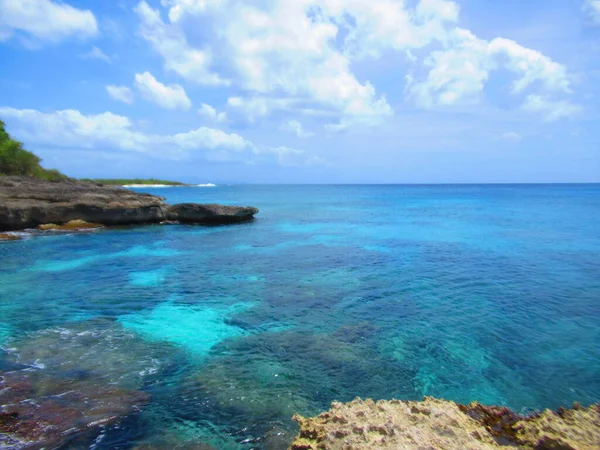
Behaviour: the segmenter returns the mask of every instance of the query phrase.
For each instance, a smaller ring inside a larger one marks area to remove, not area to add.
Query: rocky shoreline
[[[252,220],[259,209],[252,207],[194,204],[167,205],[162,197],[132,191],[127,189],[90,182],[71,180],[52,182],[26,177],[0,176],[0,232],[23,230],[49,224],[60,226],[72,221],[79,221],[106,226],[151,224],[166,222],[179,222],[209,225],[237,223]]]
[[[334,402],[330,410],[313,418],[293,417],[300,427],[300,432],[289,450],[315,450],[319,449],[336,450],[398,449],[415,450],[480,450],[503,449],[559,450],[585,450],[600,449],[600,403],[586,408],[576,404],[570,409],[560,409],[555,412],[549,410],[530,416],[522,416],[505,407],[484,406],[475,402],[468,405],[462,405],[449,401],[426,397],[421,401],[375,401],[358,399],[346,404]]]

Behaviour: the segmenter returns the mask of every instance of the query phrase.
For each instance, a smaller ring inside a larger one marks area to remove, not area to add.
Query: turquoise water
[[[261,211],[254,222],[228,227],[156,226],[115,229],[83,234],[45,236],[0,245],[0,370],[39,373],[43,379],[107,384],[148,393],[148,402],[98,433],[79,437],[82,447],[131,449],[144,444],[172,448],[204,443],[220,449],[284,449],[294,436],[293,413],[312,415],[327,408],[332,400],[347,401],[357,397],[417,399],[427,394],[457,401],[506,405],[523,412],[579,402],[587,404],[600,400],[600,185],[516,186],[221,186],[214,188],[173,188],[145,190],[166,197],[171,202],[215,202],[258,206]]]

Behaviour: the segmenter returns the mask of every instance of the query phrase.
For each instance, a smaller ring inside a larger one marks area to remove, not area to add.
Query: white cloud
[[[255,96],[253,97],[232,97],[228,98],[227,105],[231,112],[235,114],[239,114],[251,123],[267,116],[274,111],[288,110],[293,108],[295,100],[291,99],[263,97]]]
[[[176,109],[189,110],[192,104],[183,87],[177,84],[166,85],[159,82],[149,71],[144,73],[135,75],[135,86],[144,98],[166,109]]]
[[[591,21],[596,25],[600,25],[600,0],[586,0],[584,5],[584,9],[585,9]]]
[[[293,134],[300,138],[306,138],[310,137],[315,134],[310,132],[305,131],[302,125],[299,121],[295,120],[288,120],[281,125],[280,129]]]
[[[489,58],[487,42],[479,39],[468,30],[458,29],[454,36],[455,44],[446,50],[434,51],[424,61],[426,67],[431,67],[426,79],[420,82],[415,82],[414,77],[409,75],[407,79],[407,91],[414,99],[417,105],[424,108],[430,108],[436,105],[453,105],[459,103],[472,103],[478,100],[478,96],[483,90],[493,65],[493,61]]]
[[[411,75],[407,76],[406,91],[418,106],[425,108],[463,104],[471,104],[479,102],[492,72],[503,69],[513,73],[517,77],[512,85],[511,94],[518,95],[530,91],[543,92],[544,98],[537,94],[528,94],[523,107],[527,111],[540,113],[551,120],[573,115],[579,107],[565,100],[550,100],[548,95],[561,96],[571,93],[569,75],[565,67],[537,51],[526,48],[511,40],[498,38],[488,41],[479,38],[468,30],[457,28],[450,36],[445,49],[432,52],[425,60],[425,65],[430,68],[427,77],[421,81],[415,81],[415,77]],[[553,113],[539,106],[539,102],[531,99],[543,99],[544,103]]]
[[[85,59],[95,59],[103,61],[111,64],[111,60],[102,50],[95,46],[93,46],[91,50],[89,52],[79,55],[80,58]]]
[[[170,7],[168,24],[163,23],[157,12],[151,13],[145,2],[138,5],[137,10],[142,20],[142,33],[165,59],[165,66],[173,65],[182,55],[192,50],[201,52],[205,56],[200,63],[205,73],[213,69],[212,55],[219,55],[219,67],[229,79],[251,94],[238,97],[246,104],[261,101],[260,110],[246,115],[252,120],[269,115],[272,107],[279,108],[282,99],[297,98],[299,103],[311,103],[313,107],[334,110],[340,115],[353,117],[358,123],[362,118],[372,124],[393,113],[385,98],[378,94],[370,83],[358,81],[350,69],[350,56],[336,46],[335,39],[347,17],[346,9],[336,8],[333,1],[326,1],[327,17],[317,12],[313,0],[303,0],[292,2],[280,0],[251,4],[237,0],[167,0],[162,3]],[[158,49],[151,36],[166,32],[177,35],[178,39],[172,39],[169,52]],[[186,36],[194,36],[197,27],[202,27],[203,40],[197,42],[200,48],[193,48]],[[350,2],[361,7],[355,11],[357,17],[371,10],[364,0]],[[241,111],[241,105],[234,100],[232,106]],[[391,0],[377,0],[378,2],[394,5]],[[336,10],[337,18],[330,17],[329,12]],[[380,13],[379,18],[384,19],[386,14]]]
[[[502,38],[496,38],[490,42],[488,46],[490,55],[498,59],[496,62],[497,66],[503,67],[521,76],[521,78],[516,80],[513,85],[513,92],[518,93],[522,92],[536,82],[540,83],[544,88],[553,91],[570,93],[570,82],[566,68],[562,65],[555,62],[538,51],[526,48],[511,40]]]
[[[111,98],[115,100],[123,102],[128,104],[132,104],[134,100],[133,93],[129,87],[123,86],[107,85],[106,89]]]
[[[228,119],[225,112],[218,112],[215,108],[208,104],[202,103],[200,108],[198,109],[198,113],[203,117],[207,119],[218,123],[220,122],[224,122]]]
[[[550,122],[565,118],[571,117],[579,114],[582,110],[581,106],[577,105],[565,100],[552,100],[540,95],[528,95],[522,107],[523,111],[542,115],[546,121]]]
[[[164,23],[158,10],[153,9],[143,0],[134,8],[141,21],[140,32],[143,38],[150,42],[155,51],[161,55],[165,61],[165,68],[178,74],[188,81],[210,85],[228,84],[228,83],[216,74],[210,72],[210,65],[212,61],[210,50],[200,50],[192,48],[188,43],[183,31],[176,27]]]
[[[36,144],[54,147],[90,149],[94,148],[133,151],[150,154],[154,157],[168,159],[184,159],[199,153],[203,158],[213,161],[235,161],[253,164],[275,162],[282,164],[291,164],[291,153],[296,164],[314,163],[319,160],[308,156],[303,151],[280,147],[266,147],[256,145],[237,134],[207,127],[203,127],[186,132],[168,135],[147,134],[135,129],[133,122],[129,118],[108,112],[95,115],[85,115],[76,110],[67,110],[45,113],[35,110],[0,107],[0,116],[10,126],[12,134],[28,144]]]
[[[89,37],[95,35],[98,30],[96,18],[91,11],[74,8],[66,3],[47,0],[0,0],[0,42],[16,36],[20,37],[25,44],[31,46],[38,46],[44,43],[57,43],[70,37]]]
[[[238,0],[163,0],[162,5],[168,8],[168,22],[164,22],[158,13],[142,1],[136,9],[142,21],[142,34],[164,59],[166,67],[187,67],[188,55],[195,54],[197,62],[193,66],[201,72],[191,77],[188,70],[175,70],[186,79],[207,83],[206,76],[216,84],[226,78],[244,92],[230,99],[228,106],[253,122],[282,109],[292,112],[316,111],[333,116],[325,128],[335,131],[358,125],[376,125],[394,113],[385,97],[367,80],[361,80],[353,72],[353,65],[365,59],[380,58],[385,52],[396,51],[403,58],[409,54],[416,69],[425,52],[430,53],[423,60],[428,73],[424,80],[417,70],[408,78],[407,94],[421,107],[479,102],[492,72],[503,69],[513,74],[512,94],[523,95],[538,91],[550,91],[564,95],[570,92],[567,68],[541,53],[504,38],[485,40],[458,26],[460,8],[456,2],[448,0],[419,0],[410,3],[396,0],[271,0],[251,3]]]

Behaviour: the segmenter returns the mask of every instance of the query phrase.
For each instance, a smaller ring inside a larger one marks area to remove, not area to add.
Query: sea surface
[[[93,386],[107,385],[147,394],[145,402],[93,435],[76,435],[63,448],[121,449],[140,448],[191,448],[204,443],[218,449],[285,449],[296,433],[292,414],[313,415],[327,409],[332,401],[349,401],[356,397],[418,399],[426,395],[464,402],[505,405],[521,412],[600,401],[600,185],[318,186],[246,186],[136,188],[165,197],[171,202],[194,202],[250,205],[261,208],[255,222],[218,227],[156,225],[77,234],[53,234],[0,245],[0,353],[0,370],[35,374],[40,381]]]

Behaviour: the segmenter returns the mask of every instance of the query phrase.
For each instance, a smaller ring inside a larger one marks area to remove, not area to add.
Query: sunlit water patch
[[[225,339],[237,337],[246,334],[244,330],[227,322],[230,317],[236,313],[250,308],[253,304],[239,303],[226,308],[220,307],[216,308],[204,305],[182,305],[169,301],[158,305],[150,311],[144,311],[134,314],[123,316],[118,321],[127,329],[133,330],[149,340],[169,342],[182,347],[198,357],[206,356],[214,346]]]
[[[45,414],[55,414],[57,430],[73,429],[73,414],[82,419],[61,445],[73,448],[117,449],[152,448],[285,449],[296,431],[290,415],[319,413],[334,400],[346,401],[358,397],[417,399],[428,394],[458,401],[503,404],[521,411],[600,401],[600,302],[600,186],[220,186],[214,189],[177,188],[154,191],[171,201],[255,205],[262,210],[254,221],[237,226],[205,227],[171,225],[108,229],[100,233],[36,237],[0,246],[0,348],[0,370],[11,387],[26,386],[20,395],[36,399]],[[22,412],[34,420],[36,410],[23,406]],[[107,419],[102,428],[93,424]]]

